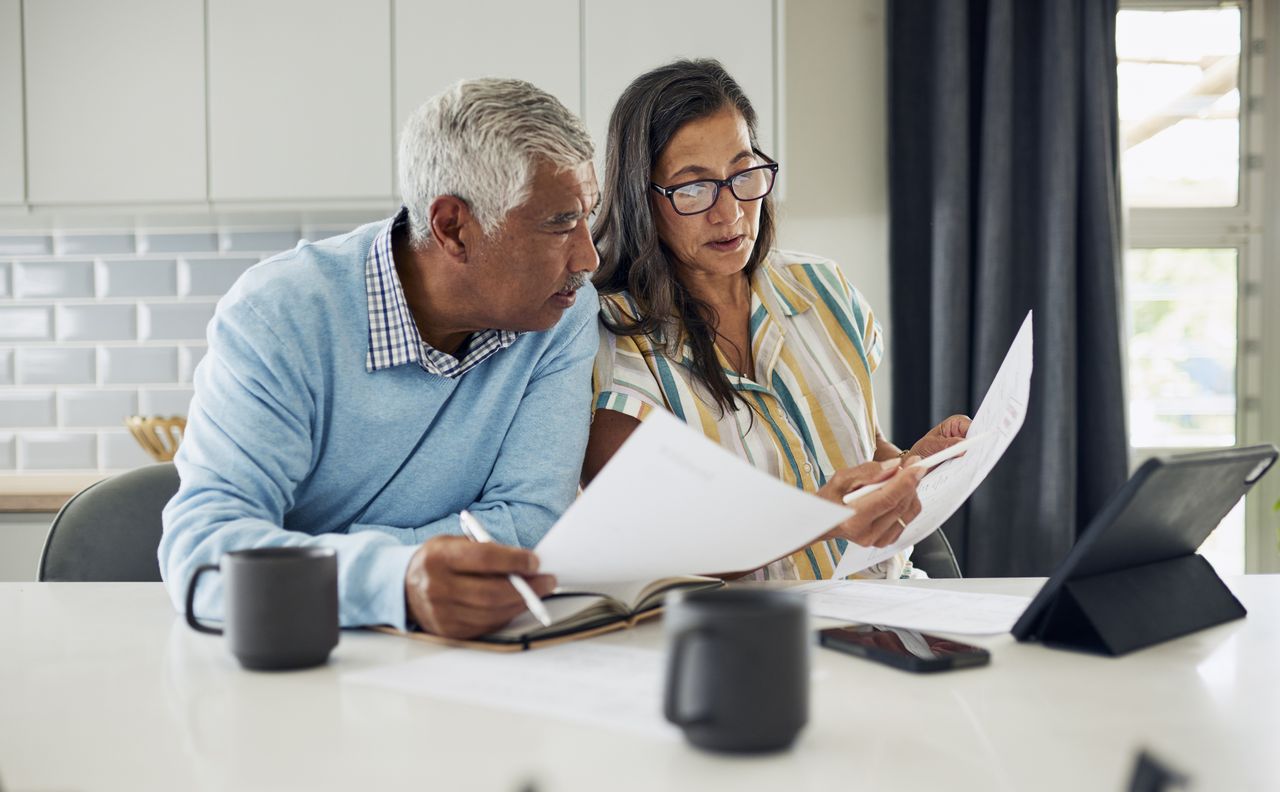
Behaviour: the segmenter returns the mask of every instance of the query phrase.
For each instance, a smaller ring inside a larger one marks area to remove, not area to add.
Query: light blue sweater
[[[365,369],[369,335],[365,259],[385,221],[280,254],[248,270],[220,302],[208,330],[209,351],[195,372],[195,395],[176,462],[182,486],[164,511],[164,532],[158,551],[161,572],[176,607],[182,609],[187,582],[196,565],[216,562],[225,551],[262,546],[313,545],[336,548],[338,563],[341,625],[406,624],[403,577],[417,545],[435,535],[460,533],[458,512],[468,508],[500,543],[533,547],[574,499],[588,431],[592,365],[597,346],[597,297],[590,285],[580,290],[576,303],[549,331],[525,334],[456,380],[433,375],[412,363],[370,373]],[[206,618],[222,617],[221,576],[208,574],[201,579],[195,611]],[[358,513],[391,476],[429,425],[428,437],[416,455],[353,525]]]

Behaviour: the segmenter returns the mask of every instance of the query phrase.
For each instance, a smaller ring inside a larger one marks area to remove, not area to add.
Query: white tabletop
[[[616,731],[339,682],[344,673],[448,651],[404,638],[346,631],[328,666],[308,671],[270,674],[241,671],[216,637],[195,634],[174,613],[160,584],[0,584],[0,788],[5,790],[342,789],[517,790],[531,780],[541,792],[580,790],[775,789],[1126,790],[1135,752],[1144,747],[1193,778],[1195,790],[1280,789],[1275,749],[1280,729],[1280,576],[1246,576],[1227,581],[1251,613],[1247,618],[1114,660],[1015,643],[1010,636],[974,640],[993,652],[989,667],[932,675],[913,675],[826,650],[816,650],[811,721],[792,750],[779,755],[741,758],[706,754],[677,741],[651,740]],[[1039,579],[912,582],[993,593],[1032,594]],[[661,629],[651,625],[593,640],[627,646],[660,647]]]

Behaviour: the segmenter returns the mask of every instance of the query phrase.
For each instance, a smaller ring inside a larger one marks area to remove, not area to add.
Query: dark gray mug
[[[188,585],[185,612],[187,623],[196,631],[222,635],[224,630],[204,625],[195,618],[193,607],[197,584],[201,574],[219,570],[223,576],[225,632],[230,650],[244,668],[256,670],[279,670],[305,668],[324,663],[339,640],[337,557],[334,549],[314,547],[272,547],[234,551],[225,554],[217,565],[205,564],[196,569]]]
[[[764,589],[741,588],[677,593],[668,598],[664,620],[669,644],[665,696],[665,717],[683,729],[686,738],[695,746],[716,751],[753,752],[780,750],[789,747],[808,720],[809,688],[809,640],[805,602],[796,595]]]

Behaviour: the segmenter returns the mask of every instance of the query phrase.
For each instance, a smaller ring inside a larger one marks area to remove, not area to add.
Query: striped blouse
[[[686,342],[671,350],[658,346],[648,336],[618,336],[603,328],[593,377],[594,409],[610,409],[642,420],[653,409],[663,407],[754,466],[807,491],[816,492],[835,471],[873,459],[877,420],[870,379],[883,354],[882,332],[863,296],[849,285],[834,262],[815,256],[775,250],[751,277],[750,332],[755,379],[739,378],[717,348],[717,355],[733,388],[746,398],[753,410],[721,411],[693,374],[691,346]],[[842,539],[821,541],[754,572],[755,579],[830,579],[847,543]],[[602,296],[602,310],[612,318],[637,316],[638,308],[628,292]],[[856,577],[883,577],[892,565],[888,562],[860,573]]]

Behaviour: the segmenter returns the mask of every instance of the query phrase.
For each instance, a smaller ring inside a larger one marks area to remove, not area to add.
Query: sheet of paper
[[[653,411],[534,550],[541,560],[541,571],[556,575],[561,585],[647,580],[670,576],[755,569],[808,544],[850,516],[852,510],[805,493],[749,465],[664,411]]]
[[[1031,597],[949,591],[930,587],[906,586],[857,581],[827,580],[788,589],[805,594],[812,615],[851,621],[933,632],[980,635],[1010,632],[1017,619],[1030,603]]]
[[[949,519],[979,485],[999,460],[1022,426],[1028,404],[1033,361],[1033,316],[1028,313],[972,421],[969,435],[986,434],[984,441],[960,457],[947,461],[930,472],[919,484],[918,492],[922,510],[893,545],[883,548],[869,548],[850,543],[832,577],[843,578],[896,555],[899,551],[924,539]]]
[[[658,739],[679,739],[679,731],[662,716],[663,651],[587,642],[579,642],[518,653],[506,654],[475,650],[453,649],[404,663],[375,668],[343,675],[342,681],[512,712],[518,712],[626,731]]]

